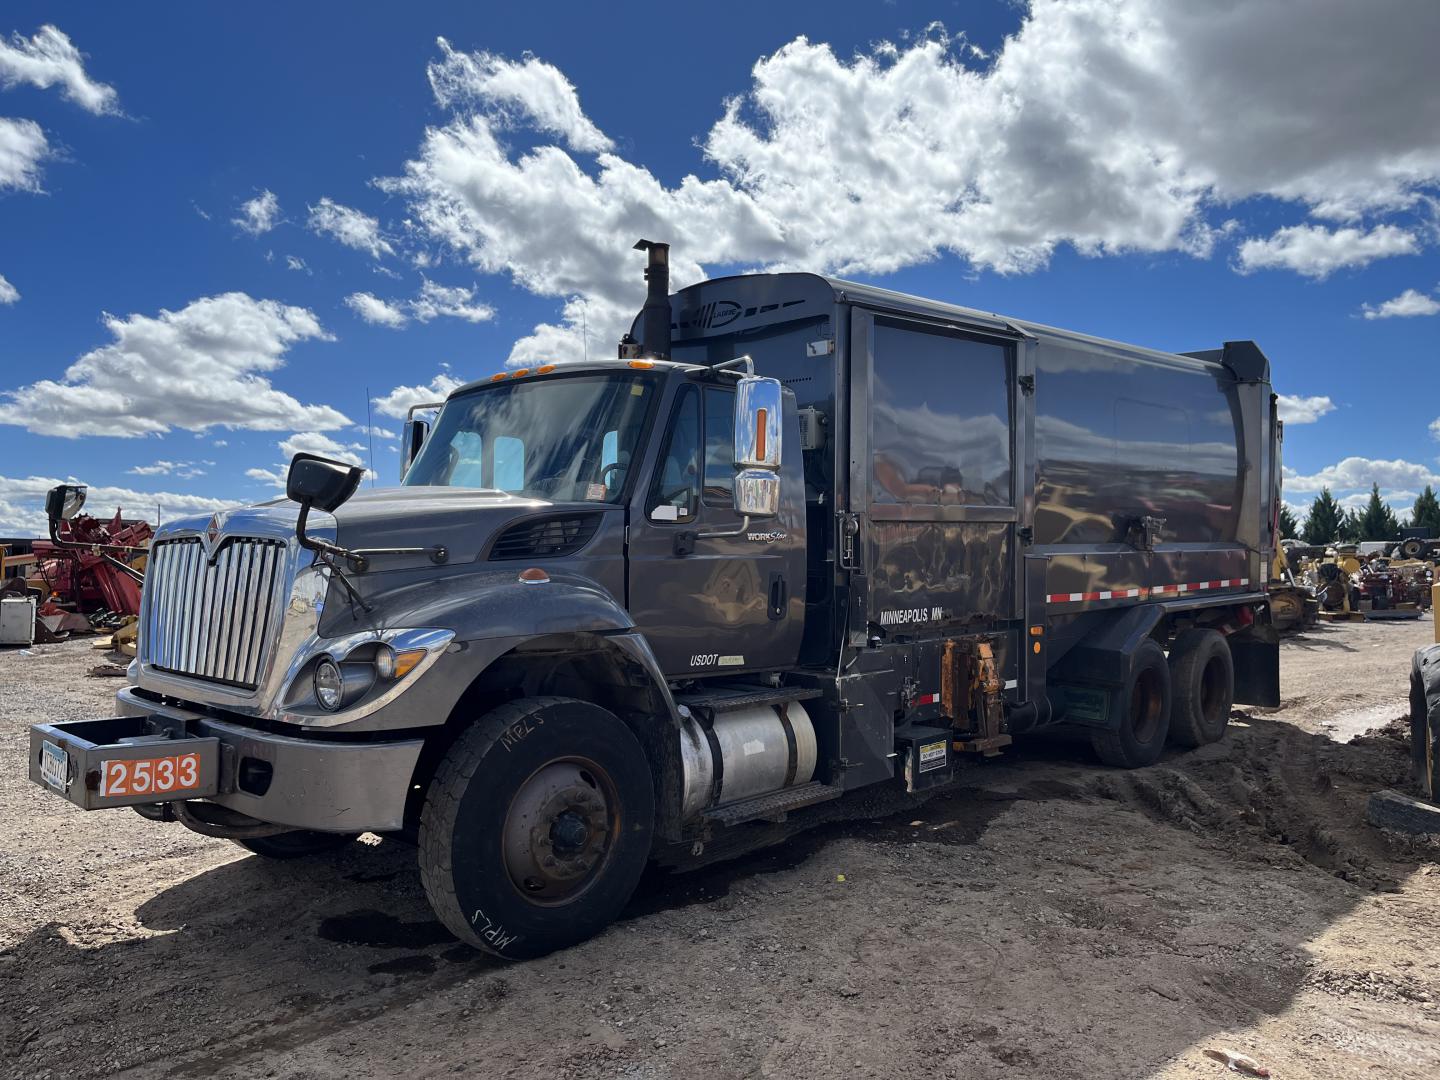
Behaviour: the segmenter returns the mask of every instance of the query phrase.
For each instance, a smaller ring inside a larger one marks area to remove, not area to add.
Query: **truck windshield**
[[[566,376],[500,383],[449,399],[441,412],[433,430],[402,482],[407,486],[484,487],[555,501],[617,502],[623,495],[631,466],[635,461],[655,388],[652,377],[618,374]]]

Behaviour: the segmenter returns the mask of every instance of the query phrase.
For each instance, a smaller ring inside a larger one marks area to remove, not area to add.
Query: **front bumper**
[[[343,742],[279,735],[148,700],[127,687],[116,696],[119,716],[137,720],[135,735],[149,736],[140,752],[134,744],[114,741],[115,721],[99,720],[33,727],[31,741],[30,778],[86,809],[166,800],[162,797],[97,800],[85,774],[111,758],[194,749],[208,765],[213,761],[214,777],[202,797],[260,821],[292,828],[334,832],[393,831],[403,827],[405,806],[423,740]],[[68,753],[73,780],[64,792],[41,777],[43,743],[59,744]]]

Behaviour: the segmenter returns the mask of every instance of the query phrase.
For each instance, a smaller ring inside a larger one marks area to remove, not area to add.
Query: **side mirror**
[[[739,469],[734,486],[734,506],[737,513],[754,518],[774,517],[779,514],[781,499],[781,480],[778,472],[782,456],[782,423],[783,387],[777,379],[747,375],[738,381],[734,421],[734,464]]]
[[[353,495],[365,472],[359,467],[302,452],[293,457],[288,474],[286,492],[288,498],[304,506],[312,506],[326,512],[335,510]]]
[[[48,492],[46,502],[46,515],[52,524],[57,523],[61,520],[69,520],[77,514],[85,503],[88,489],[85,485],[66,485],[57,485]]]
[[[429,421],[412,415],[404,424],[402,436],[400,479],[403,480],[409,468],[416,458],[429,435],[431,425]]]
[[[781,459],[782,386],[777,379],[747,375],[738,381],[734,419],[735,466],[744,469],[756,468],[779,470]]]

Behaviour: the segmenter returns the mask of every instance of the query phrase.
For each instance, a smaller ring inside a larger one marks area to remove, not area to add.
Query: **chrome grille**
[[[252,689],[259,684],[268,654],[270,621],[277,604],[287,549],[280,541],[235,536],[225,541],[212,562],[198,537],[159,542],[152,547],[146,574],[147,613],[140,655],[151,666],[169,672]]]

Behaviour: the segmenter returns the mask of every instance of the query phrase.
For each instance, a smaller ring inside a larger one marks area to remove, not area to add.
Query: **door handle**
[[[777,621],[785,617],[788,597],[788,588],[784,574],[780,572],[772,572],[770,576],[768,616],[770,620]]]

